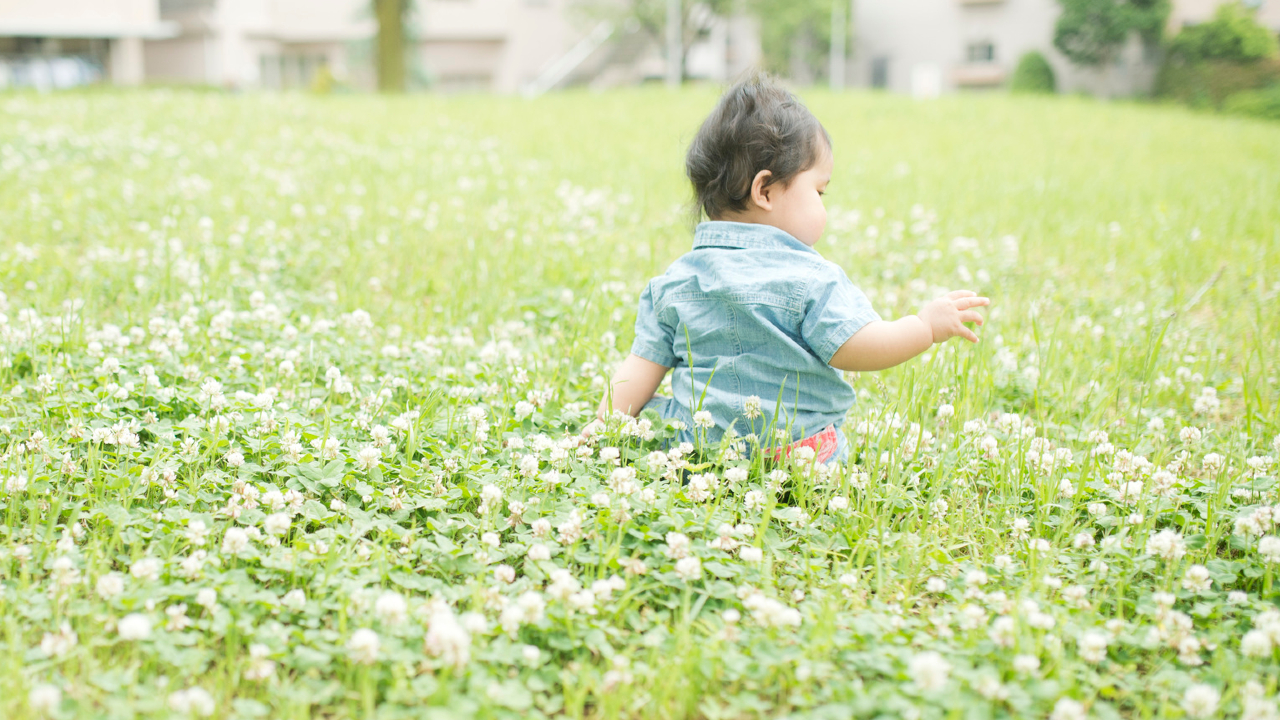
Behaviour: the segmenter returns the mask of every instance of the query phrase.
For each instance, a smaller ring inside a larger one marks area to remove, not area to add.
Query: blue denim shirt
[[[881,318],[840,267],[783,230],[764,224],[711,221],[697,225],[692,251],[677,259],[662,276],[652,279],[640,296],[632,354],[673,369],[672,384],[674,398],[656,397],[645,407],[687,425],[677,440],[695,442],[698,434],[691,417],[698,409],[709,411],[716,425],[704,431],[703,440],[715,444],[731,425],[740,437],[753,432],[768,446],[781,445],[772,434],[774,428],[786,428],[792,441],[812,435],[832,424],[840,426],[856,399],[852,388],[828,362],[846,340],[868,323]],[[750,395],[761,399],[760,417],[750,419],[745,404]]]

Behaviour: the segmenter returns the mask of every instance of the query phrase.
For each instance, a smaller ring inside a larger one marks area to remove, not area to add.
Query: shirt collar
[[[693,245],[694,249],[706,247],[724,247],[746,249],[781,249],[806,252],[818,255],[817,251],[785,231],[770,225],[727,221],[705,221],[698,224],[695,230]]]

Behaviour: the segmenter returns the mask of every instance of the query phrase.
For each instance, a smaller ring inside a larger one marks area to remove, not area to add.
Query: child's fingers
[[[958,334],[973,343],[978,343],[979,339],[975,332],[968,328],[963,326],[962,325],[960,331]]]
[[[972,322],[980,325],[984,325],[984,318],[980,313],[971,310],[969,311],[964,311],[960,313],[960,318],[961,322]]]
[[[953,300],[975,296],[975,292],[967,290],[956,290],[948,293],[946,297]]]
[[[975,307],[985,306],[990,305],[990,298],[979,296],[971,297],[961,298],[955,302],[959,310],[966,310]]]

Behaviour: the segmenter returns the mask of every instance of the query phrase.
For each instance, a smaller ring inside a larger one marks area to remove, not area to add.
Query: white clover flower
[[[981,570],[972,570],[965,575],[964,581],[967,586],[972,587],[979,587],[987,583],[989,579],[986,573]]]
[[[45,655],[51,657],[60,657],[66,654],[78,644],[78,636],[71,628],[68,622],[62,622],[57,633],[44,633],[40,646]]]
[[[1264,558],[1267,563],[1280,563],[1280,537],[1274,536],[1263,536],[1258,543],[1258,552]]]
[[[217,591],[211,588],[203,588],[197,593],[196,604],[201,606],[211,611],[216,604],[217,598]]]
[[[169,694],[168,702],[170,709],[177,713],[195,715],[203,717],[211,716],[216,709],[216,704],[212,696],[206,691],[197,686]]]
[[[137,560],[130,566],[130,574],[136,579],[153,582],[159,579],[162,564],[159,559],[147,557]]]
[[[291,517],[286,513],[273,513],[266,517],[263,524],[264,529],[269,535],[276,536],[283,536],[288,532],[291,525]]]
[[[229,527],[225,534],[221,551],[225,554],[234,555],[238,554],[249,547],[249,538],[246,531],[238,527]]]
[[[28,695],[28,703],[32,710],[38,713],[49,714],[55,713],[62,704],[62,692],[58,687],[44,682],[33,686]]]
[[[1193,404],[1193,411],[1197,414],[1212,414],[1218,411],[1221,402],[1217,396],[1217,392],[1215,388],[1206,386],[1202,389],[1201,394],[1197,396]]]
[[[1012,647],[1015,641],[1016,624],[1014,618],[1007,616],[1002,616],[995,619],[989,630],[988,634],[993,643],[1000,647],[1005,648]]]
[[[117,573],[112,572],[100,577],[95,585],[95,589],[99,596],[106,600],[110,600],[120,595],[124,590],[124,578]]]
[[[1186,589],[1195,592],[1203,592],[1210,589],[1212,582],[1208,569],[1204,565],[1194,564],[1188,568],[1182,581],[1182,586]]]
[[[1180,532],[1173,529],[1164,529],[1149,537],[1146,546],[1147,554],[1154,555],[1169,561],[1176,561],[1186,554],[1186,545]]]
[[[744,599],[744,606],[750,611],[755,622],[762,627],[799,627],[802,623],[803,618],[798,610],[788,607],[779,601],[765,596],[755,590]],[[742,593],[740,588],[739,597]]]
[[[1083,705],[1072,698],[1062,697],[1057,700],[1051,714],[1049,720],[1086,720],[1087,713]]]
[[[841,496],[833,496],[828,502],[828,509],[834,512],[838,512],[846,510],[849,508],[849,501],[847,497]],[[945,513],[945,501],[940,500],[937,502],[943,502],[944,504],[943,512]]]
[[[440,658],[457,668],[464,668],[470,660],[471,633],[448,606],[444,606],[434,611],[429,620],[429,628],[424,638],[424,648],[428,654]],[[482,616],[479,621],[483,624]]]
[[[945,422],[952,418],[955,414],[955,408],[950,404],[944,403],[937,408],[936,416],[940,422]]]
[[[301,589],[293,589],[286,593],[281,599],[281,603],[286,607],[296,611],[301,611],[306,606],[307,600],[305,592]]]
[[[1225,464],[1225,460],[1222,455],[1215,453],[1207,453],[1202,460],[1202,467],[1206,472],[1215,473],[1221,470]]]
[[[670,531],[666,534],[665,539],[667,546],[665,552],[668,558],[679,560],[686,557],[689,552],[690,541],[688,537],[682,533]]]
[[[743,409],[743,416],[749,420],[753,420],[762,416],[762,405],[761,398],[752,394],[744,400]]]
[[[364,664],[372,664],[377,661],[380,645],[380,641],[376,632],[367,628],[362,628],[355,631],[347,643],[347,648],[353,662]]]
[[[1269,632],[1259,629],[1252,629],[1244,634],[1241,640],[1241,653],[1247,657],[1266,657],[1272,655],[1274,643]]]
[[[368,472],[378,467],[381,463],[381,450],[373,445],[369,445],[359,450],[356,454],[354,460],[357,469],[363,472]]]
[[[1077,549],[1085,549],[1093,547],[1095,544],[1095,538],[1091,533],[1081,532],[1075,535],[1072,540],[1072,546]]]
[[[675,567],[675,573],[681,579],[687,581],[692,581],[702,578],[702,568],[700,560],[696,557],[684,557],[676,562]]]
[[[533,543],[528,549],[526,553],[529,560],[536,561],[542,561],[549,560],[551,556],[548,547],[541,543]]]
[[[1078,651],[1081,658],[1090,663],[1099,663],[1106,657],[1107,647],[1109,643],[1109,636],[1105,633],[1093,630],[1087,630],[1077,640]]]
[[[761,548],[749,545],[744,545],[739,550],[739,556],[744,562],[753,563],[760,562],[763,558],[763,552]]]
[[[1037,656],[1025,654],[1021,654],[1013,657],[1012,666],[1014,671],[1020,674],[1030,674],[1036,672],[1040,666],[1040,661]]]
[[[1116,498],[1121,501],[1131,503],[1137,502],[1143,490],[1143,483],[1140,481],[1128,481],[1120,484],[1116,490]]]
[[[131,613],[122,618],[117,625],[117,633],[122,640],[134,641],[147,639],[151,633],[151,621],[145,616],[138,613]]]
[[[1181,703],[1182,707],[1189,717],[1196,718],[1207,718],[1213,716],[1217,710],[1220,699],[1220,695],[1216,689],[1206,684],[1197,683],[1188,686]]]
[[[267,646],[259,643],[254,643],[249,646],[250,662],[249,667],[244,671],[245,678],[251,681],[260,681],[268,679],[275,673],[276,663],[268,658],[270,650]]]
[[[381,621],[389,625],[400,625],[407,619],[407,604],[403,596],[393,591],[386,591],[380,595],[375,603],[374,611]]]
[[[908,663],[908,673],[918,689],[925,692],[941,690],[946,686],[952,666],[938,653],[931,650],[914,655]]]
[[[507,584],[514,582],[516,575],[514,568],[509,565],[501,564],[494,567],[492,572],[495,580]]]
[[[931,593],[939,593],[944,592],[947,588],[947,584],[944,579],[937,577],[930,577],[926,583],[926,590]]]

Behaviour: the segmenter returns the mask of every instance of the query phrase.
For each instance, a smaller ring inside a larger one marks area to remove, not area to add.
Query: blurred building
[[[621,85],[662,74],[665,63],[654,41],[633,28],[581,18],[571,11],[570,0],[416,0],[408,33],[413,53],[410,72],[418,82],[440,90],[539,91],[570,84]],[[322,66],[340,82],[365,90],[374,86],[372,55],[376,29],[369,0],[159,0],[161,16],[179,29],[174,36],[147,42],[145,57],[147,79],[206,84],[239,89],[284,89],[309,86]],[[688,55],[689,75],[722,79],[759,57],[751,54],[754,25],[739,19],[715,19]]]
[[[162,21],[158,0],[0,0],[0,88],[15,86],[45,89],[74,86],[107,80],[125,85],[142,83],[145,79],[144,42],[172,36],[178,30],[173,24]]]
[[[376,31],[370,0],[160,0],[163,17],[178,24],[180,31],[174,38],[149,43],[145,52],[148,78],[201,83],[239,89],[306,87],[322,65],[340,81],[359,87],[372,87],[372,44]],[[408,35],[416,56],[411,66],[442,88],[481,88],[501,91],[514,89],[521,79],[564,50],[576,34],[562,13],[564,0],[419,0]]]
[[[1159,47],[1133,36],[1110,67],[1084,68],[1071,64],[1053,45],[1054,26],[1061,9],[1057,0],[855,0],[854,5],[854,56],[851,62],[852,85],[884,89],[926,97],[949,91],[1000,87],[1007,82],[1024,52],[1041,51],[1054,69],[1060,92],[1080,91],[1109,96],[1148,94],[1152,89],[1161,59]],[[1171,34],[1186,25],[1206,21],[1225,0],[1174,0],[1168,29]],[[1280,32],[1280,0],[1249,0],[1261,23]]]

